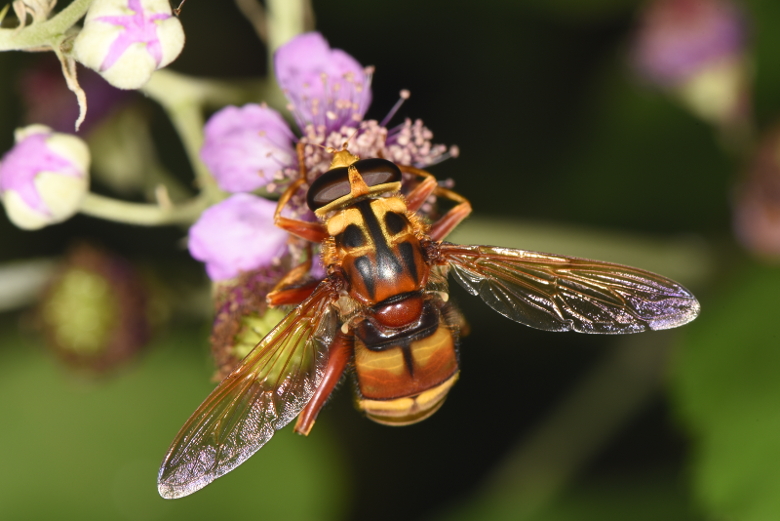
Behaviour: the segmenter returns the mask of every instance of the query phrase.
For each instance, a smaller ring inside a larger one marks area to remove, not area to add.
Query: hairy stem
[[[85,15],[93,0],[74,0],[71,4],[47,21],[33,24],[22,29],[0,29],[0,51],[19,50],[33,50],[49,47],[56,48],[64,37],[67,30],[71,28],[81,18]]]

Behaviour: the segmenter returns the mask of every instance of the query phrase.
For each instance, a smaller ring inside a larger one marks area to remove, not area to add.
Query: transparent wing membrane
[[[679,284],[667,278],[644,270],[612,263],[489,246],[465,246],[443,243],[441,249],[442,258],[450,263],[453,276],[470,294],[480,296],[488,305],[506,317],[531,327],[551,331],[574,331],[584,333],[617,334],[673,328],[689,322],[698,315],[700,307],[692,293]]]
[[[253,350],[230,375],[221,382],[192,415],[176,436],[161,466],[158,477],[158,490],[164,498],[177,498],[191,494],[238,466],[258,450],[279,430],[297,416],[311,398],[322,377],[327,360],[327,349],[338,326],[337,315],[331,306],[332,301],[330,290],[322,283],[310,297],[286,316]]]

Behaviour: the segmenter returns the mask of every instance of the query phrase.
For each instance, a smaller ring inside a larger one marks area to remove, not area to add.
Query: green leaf
[[[692,475],[695,494],[706,510],[719,519],[738,519],[742,521],[759,521],[780,519],[780,381],[780,335],[778,331],[778,296],[780,292],[780,269],[747,264],[730,280],[717,298],[702,302],[702,316],[686,329],[673,374],[673,394],[680,417],[689,428],[695,442]]]

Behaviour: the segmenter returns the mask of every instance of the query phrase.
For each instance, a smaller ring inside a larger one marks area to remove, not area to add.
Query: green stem
[[[268,14],[268,39],[267,43],[268,59],[268,71],[267,78],[274,78],[274,54],[276,49],[294,37],[306,31],[306,0],[267,0],[266,7]],[[285,107],[285,98],[275,81],[270,81],[271,85],[267,93],[266,101],[272,106]]]
[[[277,48],[296,36],[304,32],[305,28],[305,5],[304,0],[267,0],[266,4],[268,12],[268,39],[269,63],[271,63],[273,58],[273,54]]]
[[[0,51],[19,50],[29,50],[33,49],[58,46],[68,29],[75,25],[77,21],[85,15],[93,0],[74,0],[71,4],[56,15],[45,22],[35,23],[22,29],[0,29]]]
[[[181,224],[186,225],[192,224],[211,203],[203,194],[181,204],[166,208],[154,204],[134,203],[122,201],[92,193],[88,193],[84,200],[80,209],[82,213],[95,217],[113,221],[144,226],[151,226]]]
[[[189,160],[192,166],[198,184],[203,193],[215,201],[221,199],[218,188],[215,181],[206,167],[200,159],[199,154],[203,141],[203,134],[202,130],[204,124],[201,105],[204,98],[199,83],[188,77],[168,70],[162,70],[156,72],[142,90],[161,105],[167,112],[182,142]]]

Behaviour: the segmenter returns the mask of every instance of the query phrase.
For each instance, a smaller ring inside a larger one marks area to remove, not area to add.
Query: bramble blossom
[[[282,278],[285,272],[282,266],[265,266],[256,270],[244,272],[234,281],[216,285],[214,294],[215,306],[215,316],[210,341],[217,371],[214,380],[223,380],[251,350],[285,315],[284,311],[277,309],[270,309],[266,301],[266,296]]]
[[[79,244],[71,249],[44,292],[39,310],[39,323],[52,349],[58,357],[70,365],[96,373],[104,372],[122,365],[137,355],[150,339],[152,331],[152,319],[147,307],[149,296],[144,280],[132,264],[120,256],[88,244]]]
[[[244,271],[249,271],[264,265],[270,265],[274,259],[279,258],[285,251],[288,237],[288,233],[273,225],[273,214],[277,204],[266,199],[246,193],[239,193],[207,209],[189,230],[189,251],[193,257],[206,263],[206,269],[210,278],[216,281],[234,278]]]
[[[262,189],[270,193],[281,193],[291,181],[297,178],[301,170],[295,150],[296,141],[303,145],[303,166],[309,183],[330,168],[332,156],[324,147],[339,149],[347,142],[350,151],[362,157],[383,157],[398,163],[424,168],[457,154],[457,149],[431,143],[432,133],[419,121],[406,120],[393,129],[385,126],[397,107],[381,122],[363,119],[371,101],[371,83],[373,68],[363,66],[342,50],[331,49],[320,33],[307,33],[297,37],[278,49],[275,57],[276,77],[290,103],[289,110],[294,115],[301,137],[297,138],[278,113],[262,105],[250,104],[243,107],[227,107],[214,114],[205,126],[201,157],[223,190],[234,192],[245,192]],[[269,230],[274,228],[271,211],[266,222],[256,221],[253,237],[248,229],[241,241],[254,241],[252,260],[244,257],[239,267],[221,252],[234,249],[247,252],[247,242],[229,246],[226,230],[217,227],[202,229],[196,224],[190,231],[191,251],[194,257],[204,260],[203,251],[208,250],[220,256],[219,262],[206,260],[208,273],[214,281],[235,276],[241,272],[268,266],[274,255],[280,255],[276,241],[268,242]],[[289,202],[286,215],[304,219],[315,219],[304,203],[303,193],[298,193]],[[322,276],[322,266],[315,262],[318,275]]]
[[[201,157],[212,173],[221,189],[230,192],[249,192],[267,185],[272,182],[274,173],[292,162],[295,154],[293,143],[294,135],[280,114],[274,110],[262,105],[250,104],[243,107],[229,106],[215,114],[204,127],[204,144],[201,150]]]

